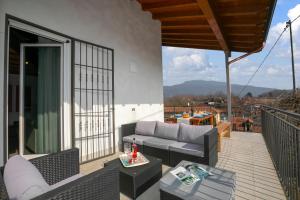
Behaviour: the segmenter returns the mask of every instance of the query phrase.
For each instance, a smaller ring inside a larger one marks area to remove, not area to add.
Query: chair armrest
[[[79,173],[79,149],[75,148],[71,149],[55,153],[40,157],[30,160],[31,163],[36,166],[48,184],[51,185]]]
[[[1,166],[0,179],[0,199],[3,200],[7,200],[9,199],[5,184],[4,183],[3,177],[2,175],[3,169]]]
[[[61,200],[61,199],[68,200],[77,200],[81,199],[88,200],[97,200],[95,199],[107,200],[120,199],[119,180],[119,170],[117,166],[108,166],[104,168],[87,175],[48,192],[33,199],[36,200],[56,200],[54,199]]]
[[[218,159],[217,158],[217,150],[218,136],[218,132],[217,128],[214,128],[208,132],[204,135],[204,156],[207,157],[208,157],[210,165],[213,166],[215,165]]]

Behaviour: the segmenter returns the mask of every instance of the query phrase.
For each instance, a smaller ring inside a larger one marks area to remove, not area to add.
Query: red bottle
[[[132,156],[133,162],[137,157],[138,148],[135,142],[135,138],[133,138],[133,142],[132,147],[133,151]]]

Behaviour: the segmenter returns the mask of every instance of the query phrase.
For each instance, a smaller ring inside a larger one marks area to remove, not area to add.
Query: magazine
[[[207,176],[211,176],[213,175],[212,173],[207,171],[198,165],[196,164],[186,165],[185,167],[181,166],[171,171],[171,175],[172,174],[183,183],[187,185],[191,185],[199,181],[200,181],[204,180]]]
[[[131,158],[130,154],[121,154],[119,157],[121,162],[123,166],[127,168],[130,167],[134,167],[143,165],[149,163],[149,160],[139,152],[137,152],[137,156],[136,159],[132,160],[132,156]]]

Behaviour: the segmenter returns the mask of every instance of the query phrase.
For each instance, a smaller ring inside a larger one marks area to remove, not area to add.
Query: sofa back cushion
[[[155,131],[156,125],[156,121],[141,121],[137,122],[135,130],[135,134],[141,135],[152,136],[153,136]]]
[[[7,162],[4,169],[3,177],[6,188],[10,199],[17,199],[15,200],[24,199],[31,199],[44,193],[50,190],[50,186],[46,182],[38,170],[33,164],[22,157],[17,155],[10,158]]]
[[[179,128],[179,124],[170,124],[161,122],[157,122],[157,124],[154,136],[166,139],[175,140],[179,139],[178,138]]]
[[[178,141],[183,142],[195,144],[204,145],[204,134],[211,130],[213,126],[209,125],[198,126],[192,125],[180,124],[179,138]]]

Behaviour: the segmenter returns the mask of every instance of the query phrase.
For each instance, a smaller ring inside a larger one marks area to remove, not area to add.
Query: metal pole
[[[293,84],[293,93],[295,96],[296,92],[296,86],[295,75],[294,60],[293,44],[293,41],[291,21],[290,20],[286,23],[287,25],[288,26],[289,26],[290,33],[291,53],[292,68]]]
[[[231,53],[229,52],[225,52],[225,57],[226,71],[226,75],[227,91],[227,107],[228,121],[231,122],[232,120],[232,112],[231,95],[231,90],[230,75],[230,71],[229,58]]]

